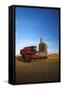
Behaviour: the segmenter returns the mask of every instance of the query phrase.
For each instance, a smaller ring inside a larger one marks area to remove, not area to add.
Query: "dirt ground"
[[[59,81],[59,55],[57,54],[51,54],[53,55],[49,55],[47,59],[31,59],[33,60],[29,63],[24,62],[22,58],[18,56],[17,58],[16,56],[16,83],[24,83],[28,82],[26,83],[33,82],[44,82],[55,81]]]

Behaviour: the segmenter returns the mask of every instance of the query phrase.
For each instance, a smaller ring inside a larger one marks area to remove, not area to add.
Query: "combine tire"
[[[31,60],[32,60],[30,55],[27,55],[24,57],[24,61],[27,62],[31,62]]]

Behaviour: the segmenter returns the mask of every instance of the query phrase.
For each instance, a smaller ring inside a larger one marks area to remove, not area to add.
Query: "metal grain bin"
[[[44,43],[42,39],[40,39],[39,48],[39,56],[42,57],[47,57],[47,44],[45,42]]]

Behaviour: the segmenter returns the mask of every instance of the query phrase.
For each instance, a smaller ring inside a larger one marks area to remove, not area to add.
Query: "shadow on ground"
[[[41,58],[33,58],[31,59],[33,60],[28,63],[36,61],[40,60],[38,61],[43,60],[47,60],[48,58],[43,57]],[[16,60],[24,62],[26,62],[22,56],[18,56],[17,55]]]

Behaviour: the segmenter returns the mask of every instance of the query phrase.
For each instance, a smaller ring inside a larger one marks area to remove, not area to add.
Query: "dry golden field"
[[[26,83],[33,82],[44,82],[55,81],[59,81],[59,55],[57,54],[51,54],[53,55],[49,55],[47,59],[31,59],[33,60],[29,63],[23,61],[23,59],[19,56],[16,57],[16,83],[24,83],[28,82]]]

